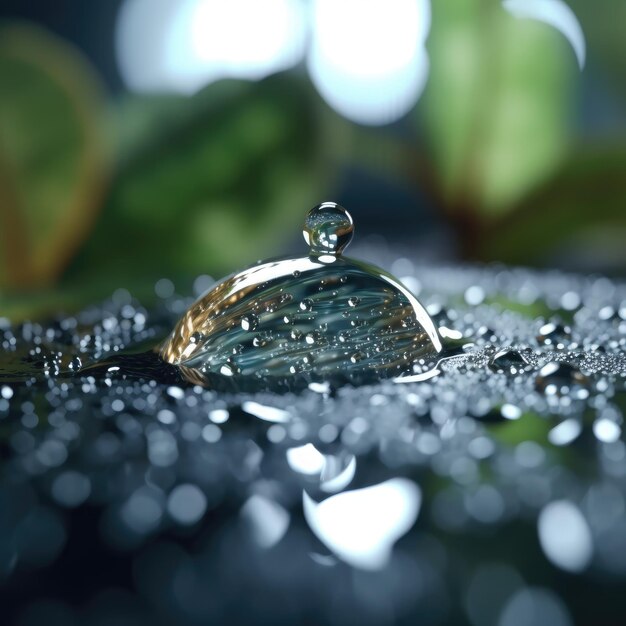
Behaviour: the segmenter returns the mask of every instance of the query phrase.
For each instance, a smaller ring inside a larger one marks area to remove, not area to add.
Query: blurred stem
[[[431,160],[413,145],[375,131],[359,131],[354,132],[350,148],[350,154],[344,155],[345,159],[383,176],[390,180],[409,185],[427,196],[435,207],[438,214],[447,216],[454,231],[458,242],[460,255],[466,260],[477,260],[480,256],[480,245],[486,229],[486,223],[472,202],[466,186],[462,188],[465,193],[457,195],[453,205],[447,202],[442,189],[438,182],[437,172]]]
[[[427,195],[437,204],[443,203],[443,199],[436,181],[436,173],[433,165],[426,155],[417,150],[414,145],[376,131],[367,131],[359,130],[354,132],[350,144],[349,154],[344,155],[345,160],[381,175],[390,180],[410,185],[418,188]]]

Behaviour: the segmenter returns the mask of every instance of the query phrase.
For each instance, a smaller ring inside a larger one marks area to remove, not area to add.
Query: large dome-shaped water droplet
[[[161,349],[161,356],[167,361],[180,367],[184,375],[196,384],[204,379],[221,385],[226,377],[244,389],[305,387],[312,382],[328,381],[334,384],[374,382],[382,378],[412,375],[414,363],[436,361],[442,346],[433,322],[416,298],[398,281],[382,269],[340,255],[352,237],[353,223],[347,211],[335,203],[324,203],[308,212],[304,230],[310,249],[308,256],[283,258],[260,263],[225,279],[189,308]]]

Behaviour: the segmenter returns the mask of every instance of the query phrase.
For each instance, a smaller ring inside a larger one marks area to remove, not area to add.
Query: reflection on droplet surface
[[[421,502],[421,491],[415,483],[406,479],[396,478],[370,487],[336,494],[319,503],[315,502],[307,493],[303,491],[303,504],[305,517],[312,530],[325,545],[344,561],[359,568],[376,570],[384,566],[388,560],[394,543],[398,539],[411,528],[417,517]]]

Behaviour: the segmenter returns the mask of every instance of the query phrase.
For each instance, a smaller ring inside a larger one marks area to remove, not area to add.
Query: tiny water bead
[[[288,257],[259,263],[220,282],[190,307],[160,349],[163,360],[179,367],[184,376],[195,383],[220,384],[216,375],[235,381],[238,389],[287,389],[304,388],[312,382],[367,384],[386,378],[412,375],[414,362],[435,364],[442,350],[441,341],[432,320],[419,302],[397,279],[378,267],[344,257],[342,252],[352,239],[354,227],[350,214],[337,203],[327,202],[313,208],[306,217],[303,232],[310,253],[303,257]]]
[[[313,208],[307,215],[304,226],[303,233],[306,242],[310,247],[310,253],[317,256],[334,255],[339,255],[351,241],[354,229],[352,217],[343,207],[333,202],[325,202]]]

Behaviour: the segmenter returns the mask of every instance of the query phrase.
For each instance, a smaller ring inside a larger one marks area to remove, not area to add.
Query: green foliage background
[[[585,82],[569,44],[555,29],[535,21],[515,19],[494,0],[436,0],[427,45],[431,67],[426,90],[400,133],[360,127],[341,119],[324,104],[302,72],[292,71],[257,82],[220,81],[194,96],[106,96],[93,68],[68,43],[25,23],[4,25],[0,38],[0,288],[2,314],[16,318],[41,315],[60,308],[72,309],[122,286],[148,298],[155,280],[165,275],[175,278],[207,273],[218,276],[262,256],[271,255],[297,228],[305,209],[332,194],[338,172],[351,164],[415,187],[427,195],[455,233],[463,258],[539,265],[561,250],[577,250],[620,273],[625,263],[626,140],[621,128],[582,136],[577,120]],[[571,4],[583,25],[589,49],[589,71],[607,77],[616,102],[626,105],[626,40],[620,27],[626,19],[626,4],[605,0],[592,3],[575,0]]]

